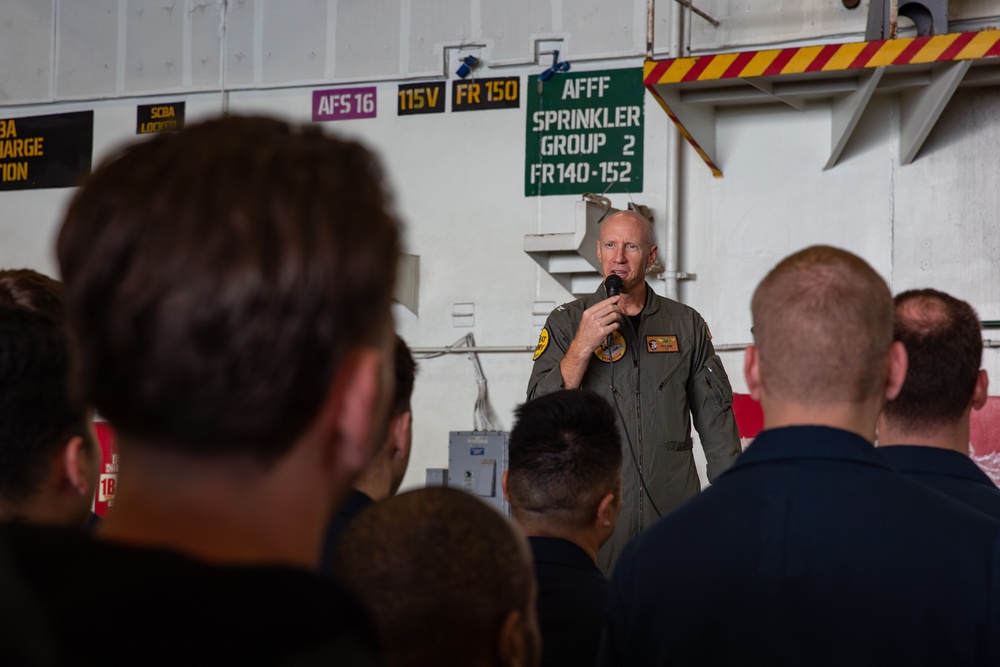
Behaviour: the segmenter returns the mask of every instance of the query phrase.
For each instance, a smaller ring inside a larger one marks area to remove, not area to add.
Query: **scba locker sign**
[[[545,82],[539,95],[537,76],[530,77],[527,92],[525,196],[615,192],[637,192],[643,189],[643,163],[644,91],[641,68],[560,74]]]

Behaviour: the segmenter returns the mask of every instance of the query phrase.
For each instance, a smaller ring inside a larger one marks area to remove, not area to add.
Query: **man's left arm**
[[[707,326],[702,320],[696,324],[700,330],[696,333],[696,347],[693,357],[692,373],[688,380],[687,389],[694,427],[699,434],[707,462],[707,476],[711,483],[735,461],[741,451],[740,440],[732,407],[733,393],[729,379],[721,360],[715,352]]]

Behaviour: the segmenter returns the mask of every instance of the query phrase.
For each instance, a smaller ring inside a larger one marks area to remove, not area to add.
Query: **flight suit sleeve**
[[[526,393],[527,400],[558,391],[564,388],[563,381],[559,365],[573,339],[578,325],[573,322],[570,312],[565,306],[561,306],[550,314],[542,331],[534,355],[534,362]]]
[[[696,333],[698,343],[692,368],[693,374],[688,378],[687,390],[694,426],[699,434],[707,462],[707,474],[710,484],[719,475],[731,466],[741,452],[740,440],[732,407],[733,395],[730,381],[720,358],[716,353],[710,339],[707,326],[702,320],[697,323],[700,331]]]

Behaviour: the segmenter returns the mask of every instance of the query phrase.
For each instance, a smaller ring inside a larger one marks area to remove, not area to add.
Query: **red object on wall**
[[[996,484],[1000,487],[1000,397],[990,396],[982,409],[972,411],[970,429],[970,456],[992,480]]]
[[[990,396],[982,410],[973,410],[971,415],[970,432],[970,456],[991,479],[1000,487],[1000,397]],[[744,448],[763,428],[763,414],[759,404],[746,394],[734,394],[733,408],[739,432]]]
[[[763,414],[760,405],[747,394],[738,394],[734,394],[733,408],[739,434],[742,439],[753,439],[763,428]]]
[[[101,457],[100,472],[94,502],[94,512],[104,518],[109,508],[113,506],[117,484],[119,463],[115,432],[107,422],[95,421],[94,425],[101,449]]]

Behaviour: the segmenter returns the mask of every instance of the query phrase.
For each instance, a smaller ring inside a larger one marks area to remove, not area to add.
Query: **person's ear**
[[[608,492],[601,500],[598,506],[595,519],[597,528],[605,530],[612,529],[617,519],[618,509],[619,505],[616,502],[616,497],[614,493]]]
[[[383,387],[383,354],[379,349],[370,347],[359,347],[348,353],[335,373],[330,390],[324,403],[317,426],[322,430],[324,441],[328,443],[325,454],[327,464],[354,477],[370,462],[374,449],[373,440],[376,436],[375,423],[385,423],[387,407],[386,397],[390,388]]]
[[[520,611],[512,610],[507,613],[501,627],[498,645],[500,654],[498,664],[504,667],[529,667],[535,663],[529,656],[529,653],[532,649],[526,635],[526,620]]]
[[[504,499],[509,503],[510,500],[507,488],[508,471],[504,470],[502,475],[501,482]]]
[[[392,436],[391,446],[393,459],[408,459],[410,451],[411,441],[410,433],[412,413],[408,410],[393,417],[390,427]]]
[[[987,403],[989,382],[987,370],[981,368],[978,372],[977,378],[972,397],[972,405],[973,409],[978,410],[982,408]]]
[[[99,454],[86,444],[82,436],[73,436],[66,443],[61,454],[61,459],[63,475],[69,487],[80,496],[86,496],[93,493],[95,481],[91,477],[91,473],[95,468],[93,458]]]
[[[658,246],[654,244],[651,247],[647,262],[647,269],[655,263],[657,256]]]
[[[759,356],[755,345],[752,344],[747,346],[745,351],[744,366],[744,375],[749,394],[753,400],[759,403],[761,401],[762,385],[760,377]]]
[[[905,381],[908,365],[908,358],[906,350],[903,344],[899,341],[894,341],[889,349],[888,362],[888,370],[885,385],[884,395],[886,400],[892,400],[898,396],[902,388]]]

